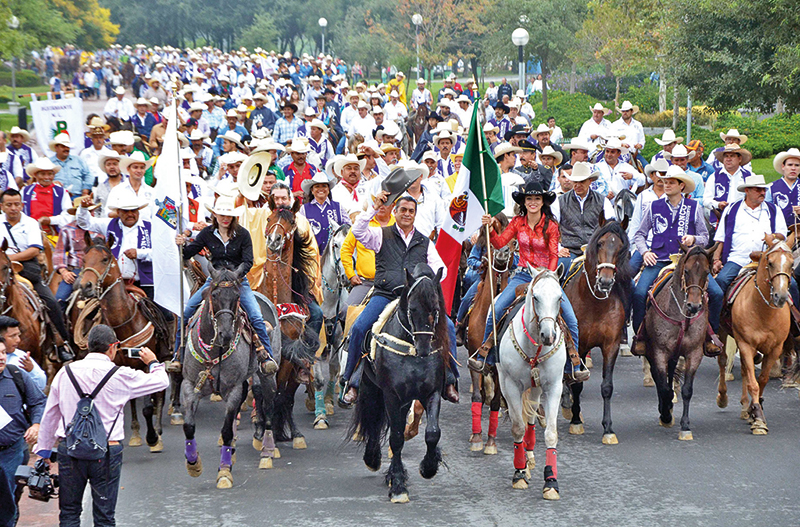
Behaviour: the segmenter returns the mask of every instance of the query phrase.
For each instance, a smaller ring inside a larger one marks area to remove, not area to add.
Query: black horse
[[[438,444],[441,434],[438,421],[445,378],[445,369],[449,363],[450,344],[443,296],[440,284],[442,270],[435,274],[427,264],[418,264],[412,273],[406,272],[406,282],[399,299],[387,306],[373,329],[381,328],[370,341],[371,359],[365,367],[353,420],[348,434],[365,444],[364,462],[370,470],[377,471],[381,464],[381,444],[390,429],[389,441],[393,456],[386,478],[391,502],[408,503],[407,474],[402,462],[406,417],[413,401],[420,400],[428,414],[425,437],[427,451],[420,465],[420,474],[427,479],[434,477],[442,460]]]

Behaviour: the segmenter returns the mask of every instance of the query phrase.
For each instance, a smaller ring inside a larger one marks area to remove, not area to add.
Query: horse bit
[[[583,270],[590,292],[595,299],[600,300],[604,300],[608,299],[615,284],[616,276],[616,265],[612,263],[601,263],[597,264],[596,268],[595,285],[590,284],[588,272],[586,270],[586,265],[584,262]],[[605,292],[597,288],[600,272],[604,268],[612,269],[614,272],[611,285]],[[595,294],[595,288],[601,295],[604,294],[602,297]]]

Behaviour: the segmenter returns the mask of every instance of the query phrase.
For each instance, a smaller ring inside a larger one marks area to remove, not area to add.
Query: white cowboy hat
[[[576,137],[572,138],[571,142],[566,144],[561,145],[564,150],[584,150],[588,152],[593,149],[589,145],[583,144],[580,139],[580,138]]]
[[[638,113],[639,112],[639,108],[637,105],[633,105],[630,101],[626,100],[625,100],[619,108],[619,112],[625,111],[632,110],[632,114],[634,115]]]
[[[540,156],[551,156],[555,158],[555,164],[556,166],[560,165],[563,159],[561,152],[555,150],[551,145],[547,145],[540,154]]]
[[[752,154],[747,150],[743,148],[739,145],[734,143],[729,143],[731,144],[726,144],[724,148],[714,151],[714,155],[717,160],[721,163],[725,153],[730,153],[730,152],[739,154],[741,159],[740,165],[745,165],[752,160]]]
[[[683,193],[688,194],[693,192],[696,186],[696,184],[692,177],[687,174],[682,168],[676,165],[670,165],[663,179],[675,179],[684,183],[685,187]]]
[[[114,91],[115,95],[124,95],[126,92],[124,87],[122,86],[118,86]]]
[[[239,215],[241,208],[237,208],[235,205],[235,198],[230,196],[221,194],[217,199],[213,207],[210,207],[207,203],[205,206],[208,211],[219,215],[235,217]]]
[[[492,131],[496,134],[500,133],[499,132],[499,127],[497,126],[487,122],[483,127],[483,132],[485,133],[491,131]]]
[[[120,160],[122,156],[115,151],[110,149],[103,149],[101,154],[98,157],[97,164],[101,171],[105,172],[105,162],[110,159],[115,159]]]
[[[656,137],[654,140],[659,145],[663,146],[667,145],[671,143],[682,143],[684,139],[683,137],[677,137],[672,129],[666,128],[662,134],[662,138],[660,139]]]
[[[679,158],[686,157],[691,161],[696,155],[696,151],[689,151],[684,145],[680,144],[674,147],[672,152],[664,152],[663,156],[667,161],[671,161],[674,158]]]
[[[227,130],[223,135],[219,136],[223,139],[228,140],[232,142],[240,148],[245,148],[241,142],[241,135],[236,132],[231,130]]]
[[[120,131],[112,132],[109,136],[109,144],[114,145],[133,146],[135,139],[133,132],[128,130],[122,130]]]
[[[313,186],[319,184],[327,184],[330,191],[336,182],[330,180],[325,172],[320,171],[315,174],[312,178],[302,181],[301,185],[301,189],[304,194],[309,194]]]
[[[355,164],[359,166],[359,172],[363,171],[366,164],[366,160],[359,160],[355,154],[349,154],[345,155],[339,155],[333,166],[333,171],[334,175],[340,178],[342,177],[341,171],[344,166],[351,164]]]
[[[306,153],[310,152],[310,146],[308,138],[302,137],[297,138],[293,139],[291,144],[284,150],[288,153]]]
[[[729,129],[727,133],[720,132],[720,138],[725,141],[729,138],[739,138],[739,145],[743,145],[748,139],[748,135],[740,134],[738,129]]]
[[[600,172],[596,171],[593,165],[585,162],[577,162],[574,166],[571,174],[566,175],[567,179],[574,182],[580,182],[589,179],[596,179],[601,175]]]
[[[605,145],[601,146],[605,150],[610,149],[614,149],[619,150],[621,155],[628,154],[629,150],[623,146],[618,138],[612,138],[607,141]]]
[[[314,107],[308,106],[307,106],[304,111],[304,115],[309,117],[318,115]],[[237,111],[239,111],[238,109],[237,107]]]
[[[742,184],[737,187],[737,191],[743,192],[748,188],[768,188],[770,184],[767,184],[763,175],[756,174],[752,174],[744,180]]]
[[[372,108],[372,114],[383,114],[384,112],[382,107],[377,105]]]
[[[324,123],[324,122],[320,120],[315,118],[316,119],[311,120],[309,124],[307,125],[310,127],[315,127],[321,129],[323,133],[324,133],[328,132],[328,128]]]
[[[421,84],[423,85],[427,83],[427,80],[423,78],[418,78],[416,81],[417,84]]]
[[[150,104],[150,102],[146,99],[143,97],[139,97],[134,104],[137,106],[145,105],[146,106]]]
[[[791,148],[786,151],[780,153],[776,155],[773,161],[773,167],[779,174],[783,175],[784,170],[783,166],[786,160],[790,158],[795,158],[800,160],[800,151],[796,148]]]
[[[30,135],[28,131],[21,128],[17,126],[13,126],[9,132],[9,135],[14,135],[18,134],[23,136],[23,142],[26,142],[30,140]]]
[[[239,190],[237,182],[236,182],[231,179],[226,179],[222,181],[219,181],[215,184],[209,184],[209,188],[213,193],[221,196],[225,196],[235,198],[239,195]]]
[[[495,149],[493,154],[495,159],[504,155],[507,153],[515,153],[522,152],[522,148],[517,147],[512,145],[508,142],[501,142]]]
[[[237,151],[233,151],[222,155],[218,158],[219,162],[227,165],[237,163],[241,163],[245,161],[248,157],[247,155],[241,152]]]
[[[612,111],[611,109],[607,108],[605,108],[602,104],[598,102],[592,107],[590,107],[590,111],[594,112],[595,111],[603,111],[604,115],[605,116],[609,115]]]
[[[195,157],[194,153],[191,149],[187,147],[188,148],[181,148],[179,153],[180,155],[180,159],[183,160],[191,159]]]
[[[399,98],[399,95],[397,91],[396,90],[392,90],[389,95],[390,97]]]
[[[188,111],[191,113],[191,112],[198,111],[202,111],[206,110],[206,106],[204,103],[200,102],[194,102],[192,103],[191,103]],[[158,101],[156,98],[156,102],[158,103]]]
[[[550,133],[552,132],[550,128],[545,123],[541,123],[531,135],[539,137],[538,136],[539,134],[544,133]]]
[[[670,166],[666,159],[662,158],[657,159],[654,163],[648,164],[645,168],[645,176],[650,177],[653,172],[666,173]]]
[[[197,128],[196,128],[191,131],[191,132],[187,138],[191,141],[203,140],[207,139],[208,136],[202,132]]]
[[[441,131],[436,135],[434,136],[433,140],[434,144],[438,147],[439,143],[442,139],[450,139],[454,145],[457,137],[452,131],[446,129]]]
[[[119,210],[140,210],[148,206],[147,202],[140,199],[136,195],[126,192],[122,193],[118,193],[114,202],[108,204],[108,208]]]
[[[272,137],[269,137],[265,139],[258,140],[251,142],[251,148],[252,146],[251,154],[262,151],[269,151],[273,150],[278,151],[285,151],[285,147],[279,143],[275,142]]]
[[[57,145],[65,146],[69,148],[74,148],[74,145],[70,142],[70,138],[68,134],[63,132],[56,135],[48,144],[48,148],[54,151],[55,149],[54,147]]]
[[[31,177],[35,177],[36,174],[41,171],[52,171],[55,173],[59,172],[61,168],[60,166],[56,165],[47,157],[42,156],[32,163],[29,163],[25,168],[26,173]]]
[[[401,131],[398,125],[393,121],[386,121],[383,125],[383,129],[376,131],[376,139],[380,139],[385,136],[391,137],[397,139],[397,138]],[[384,147],[382,144],[381,146],[382,150]]]
[[[228,118],[232,118],[234,117],[238,119],[238,114],[234,108],[230,108],[226,113],[225,117]]]
[[[362,153],[368,149],[371,149],[373,152],[382,157],[385,153],[375,139],[371,139],[359,145],[358,150],[358,154]]]
[[[121,157],[120,162],[120,170],[127,172],[130,165],[138,163],[141,163],[145,165],[145,170],[151,167],[154,161],[154,158],[146,159],[143,153],[139,151],[133,151],[130,155],[125,157]]]

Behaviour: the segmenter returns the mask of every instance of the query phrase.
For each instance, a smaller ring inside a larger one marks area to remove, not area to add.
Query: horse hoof
[[[592,369],[593,367],[593,363],[591,357],[588,355],[587,355],[584,362],[587,369]]]
[[[759,418],[753,421],[751,425],[751,431],[753,435],[768,435],[768,428],[765,421]]]
[[[743,408],[740,413],[740,419],[745,420],[749,420],[750,418],[750,414],[749,409],[745,408]]]
[[[602,444],[607,445],[614,445],[618,444],[618,440],[616,434],[610,433],[612,434],[604,434],[602,440]]]
[[[181,414],[171,414],[170,417],[170,425],[177,426],[183,425],[184,423],[184,416]]]
[[[255,438],[253,438],[252,443],[253,448],[257,451],[261,451],[263,447],[263,441]]]
[[[295,437],[292,442],[292,448],[296,450],[300,450],[308,448],[304,437]]]
[[[272,458],[266,457],[262,457],[264,458],[260,458],[259,465],[258,469],[272,469],[273,467],[273,463]]]
[[[658,422],[660,426],[667,428],[671,428],[674,424],[675,420],[674,421],[674,417],[671,416],[669,422],[664,422],[659,418]]]
[[[186,462],[186,466],[188,474],[192,477],[198,477],[202,474],[203,470],[201,459],[198,453],[197,461],[193,464],[187,461]]]
[[[513,488],[519,490],[523,490],[528,489],[528,482],[524,479],[520,479],[518,480],[513,482],[512,485]]]
[[[273,459],[277,459],[281,458],[281,455],[278,447],[275,447],[273,454]]]
[[[218,438],[218,446],[223,446],[223,439],[221,435]]]
[[[130,438],[128,446],[131,447],[139,447],[143,445],[141,436],[137,433]]]
[[[220,402],[223,400],[220,394],[213,393],[210,397],[210,401],[213,402]]]
[[[684,441],[692,441],[693,439],[693,435],[691,431],[680,431],[678,439]]]
[[[568,408],[562,407],[562,415],[565,419],[570,420],[572,419],[572,412],[571,408]]]
[[[584,425],[582,424],[571,424],[569,428],[569,433],[573,435],[583,435],[585,432]]]
[[[470,451],[477,452],[483,450],[484,445],[482,439],[481,434],[477,434],[473,433],[469,439]]]
[[[536,467],[536,463],[534,453],[533,451],[526,451],[527,461],[527,465],[526,469],[528,473]]]
[[[726,382],[729,382],[734,380],[734,376],[733,373],[726,373],[726,377],[725,378]]]
[[[546,488],[544,489],[543,490],[543,498],[546,500],[560,500],[560,495],[558,491],[556,489],[552,488]]]
[[[306,398],[305,401],[305,405],[308,411],[313,412],[315,409],[315,401],[312,399]]]
[[[329,427],[327,420],[323,418],[316,421],[313,428],[316,430],[327,430]]]
[[[232,475],[230,469],[226,468],[221,468],[218,473],[216,484],[217,489],[228,489],[233,487],[233,480]]]
[[[716,398],[716,403],[719,408],[726,408],[728,405],[728,398],[727,394],[723,395],[722,394],[718,394]]]
[[[643,386],[646,387],[654,387],[655,385],[655,383],[652,377],[645,377],[643,380]]]
[[[393,495],[391,498],[391,502],[394,503],[408,503],[409,501],[409,497],[407,493],[402,493],[397,495]]]
[[[164,446],[161,436],[159,436],[157,442],[153,445],[149,447],[151,453],[159,453],[163,452]]]
[[[498,452],[496,445],[486,445],[486,446],[482,452],[486,455],[496,455]]]
[[[325,405],[326,410],[326,414],[330,416],[334,415],[334,404],[331,402],[326,402]]]

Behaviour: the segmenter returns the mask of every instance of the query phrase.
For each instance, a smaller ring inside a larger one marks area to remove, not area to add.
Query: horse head
[[[401,295],[399,308],[400,312],[401,322],[412,335],[414,346],[419,356],[424,357],[435,351],[433,344],[434,340],[438,341],[440,348],[447,334],[445,315],[443,311],[444,304],[440,285],[443,269],[439,270],[435,275],[427,264],[418,264],[414,269],[413,273],[406,270],[406,285]]]
[[[759,262],[757,280],[763,281],[770,286],[769,304],[777,308],[782,308],[789,299],[789,286],[792,273],[793,259],[791,249],[786,243],[783,236],[779,234],[766,234],[764,240],[767,249],[763,251],[758,251],[751,253],[751,260]],[[761,283],[756,283],[760,293]]]
[[[590,239],[586,249],[586,270],[594,269],[596,274],[593,289],[606,296],[610,294],[617,280],[623,281],[620,275],[625,274],[627,268],[629,243],[623,226],[618,221],[604,221],[602,210],[600,225]]]
[[[698,246],[687,247],[681,243],[681,249],[684,253],[679,261],[675,271],[675,277],[680,277],[680,281],[673,279],[673,294],[678,287],[684,293],[684,313],[687,318],[693,317],[702,310],[704,296],[706,291],[709,273],[713,257],[713,250],[707,251]]]
[[[239,289],[242,279],[239,273],[225,269],[216,269],[211,265],[210,270],[211,284],[204,294],[204,297],[208,303],[208,311],[214,330],[214,337],[211,344],[220,348],[227,348],[235,337],[237,332],[236,323],[240,308],[239,299]]]
[[[296,210],[283,207],[277,207],[272,212],[268,220],[266,228],[266,233],[267,249],[271,252],[276,253],[280,253],[291,244],[296,228],[296,222],[295,218]],[[296,199],[295,203],[299,203]]]
[[[109,232],[107,241],[98,236],[92,240],[90,233],[86,232],[83,237],[86,245],[79,285],[80,295],[84,298],[99,297],[115,283],[121,276],[117,262],[111,250],[116,241],[113,234]]]
[[[535,323],[539,327],[538,335],[541,343],[548,346],[554,345],[557,334],[557,318],[559,314],[562,294],[557,273],[544,268],[534,268],[528,263],[528,272],[533,278],[527,289],[525,304],[527,314],[523,314],[523,322],[527,328]]]

